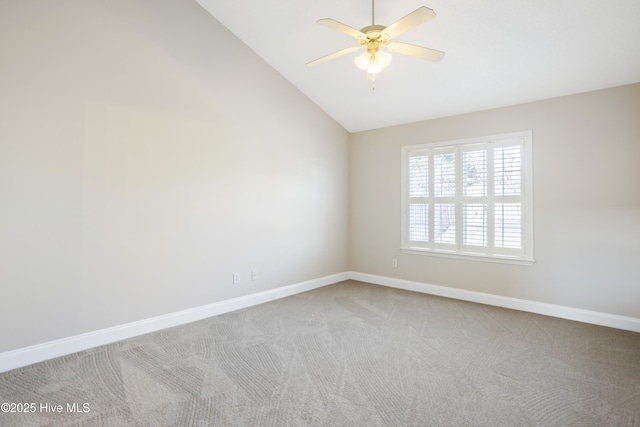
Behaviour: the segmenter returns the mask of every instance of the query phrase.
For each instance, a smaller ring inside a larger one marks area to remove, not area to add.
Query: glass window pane
[[[495,191],[495,196],[500,196],[521,195],[521,147],[519,146],[498,147],[494,149],[494,169]]]
[[[455,197],[455,184],[456,180],[455,173],[455,153],[434,154],[434,193],[435,197]]]
[[[455,204],[434,204],[434,241],[438,243],[445,243],[456,244],[455,218]]]
[[[428,214],[429,204],[409,204],[409,240],[413,241],[428,242],[429,240],[429,229],[428,224],[429,212]]]
[[[463,192],[464,196],[475,197],[482,197],[487,195],[487,177],[486,150],[473,151],[467,151],[463,152]]]
[[[428,155],[422,156],[413,156],[409,158],[409,197],[428,197]]]

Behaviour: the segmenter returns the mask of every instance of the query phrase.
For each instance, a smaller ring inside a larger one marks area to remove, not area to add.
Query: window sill
[[[451,252],[445,251],[437,251],[428,249],[410,248],[402,248],[399,250],[403,253],[417,255],[438,257],[473,261],[499,263],[517,265],[525,265],[530,266],[536,263],[534,259],[503,256],[494,255],[492,256],[480,254]]]

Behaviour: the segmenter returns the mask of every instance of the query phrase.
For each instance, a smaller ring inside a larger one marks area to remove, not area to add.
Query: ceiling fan
[[[367,77],[372,83],[372,89],[375,89],[375,80],[378,74],[391,60],[391,55],[381,48],[385,48],[392,52],[415,57],[431,61],[440,61],[444,56],[444,52],[424,47],[401,42],[390,42],[389,40],[411,29],[436,17],[435,12],[430,8],[423,6],[415,10],[387,27],[375,24],[375,0],[372,0],[372,24],[359,30],[329,18],[320,19],[316,23],[341,32],[353,37],[357,40],[358,45],[349,47],[309,62],[305,65],[311,67],[361,49],[366,48],[365,52],[355,58],[356,65],[367,72]]]

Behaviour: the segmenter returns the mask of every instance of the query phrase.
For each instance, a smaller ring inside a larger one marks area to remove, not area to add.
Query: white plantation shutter
[[[496,247],[518,249],[522,249],[522,212],[520,203],[497,203],[495,207],[495,235],[494,239]]]
[[[429,242],[429,223],[428,219],[429,209],[429,204],[414,203],[409,206],[409,240],[416,242]]]
[[[464,218],[463,235],[464,238],[463,245],[467,245],[483,247],[487,247],[487,204],[473,204],[469,203],[463,205]]]
[[[410,240],[416,242],[429,242],[429,205],[420,201],[425,200],[429,194],[428,178],[429,174],[429,159],[428,155],[422,155],[417,151],[408,159],[409,179],[408,189],[409,195],[414,202],[409,207],[409,227],[408,231]]]
[[[404,251],[432,254],[491,258],[495,260],[533,262],[531,171],[531,131],[519,133],[407,147],[403,147],[403,236],[402,247]]]
[[[462,244],[466,246],[487,247],[487,229],[488,225],[487,218],[487,166],[487,144],[481,144],[477,145],[473,144],[465,147],[460,147],[462,152],[462,168],[463,196],[462,206],[463,214],[463,240]]]

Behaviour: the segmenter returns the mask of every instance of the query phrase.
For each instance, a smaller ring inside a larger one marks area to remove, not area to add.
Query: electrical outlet
[[[240,282],[240,273],[237,272],[233,274],[233,283],[235,284],[239,284]]]
[[[256,281],[258,277],[257,271],[256,270],[252,270],[251,273],[251,281]]]
[[[398,266],[398,264],[397,259],[392,259],[392,266],[393,268],[397,268]]]

